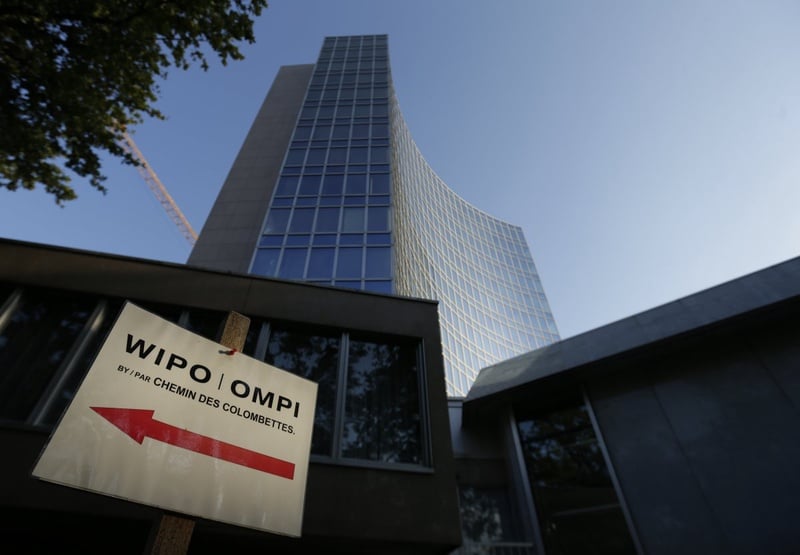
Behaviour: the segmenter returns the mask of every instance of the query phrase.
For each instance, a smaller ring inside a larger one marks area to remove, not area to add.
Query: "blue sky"
[[[280,65],[314,62],[325,35],[388,33],[394,84],[408,127],[431,166],[458,194],[485,211],[523,227],[563,338],[571,336],[800,255],[800,32],[800,3],[789,1],[585,1],[505,0],[491,3],[442,0],[388,2],[373,0],[273,0],[256,25],[256,44],[243,47],[246,60],[208,70],[173,71],[161,87],[160,106],[168,121],[147,121],[134,132],[136,142],[194,228],[199,232],[256,112]],[[110,191],[104,196],[75,180],[79,198],[60,209],[42,192],[0,192],[0,237],[179,263],[185,262],[191,248],[135,170],[109,159],[104,166]]]

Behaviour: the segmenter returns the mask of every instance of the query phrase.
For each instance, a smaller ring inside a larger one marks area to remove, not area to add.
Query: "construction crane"
[[[197,239],[197,235],[186,218],[181,211],[137,146],[127,131],[123,131],[123,139],[119,145],[138,162],[137,169],[144,180],[163,207],[172,221],[173,221],[190,244],[193,246]]]

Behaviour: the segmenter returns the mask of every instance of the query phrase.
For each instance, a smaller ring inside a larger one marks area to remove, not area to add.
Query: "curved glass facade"
[[[532,258],[521,229],[482,212],[459,197],[429,167],[413,141],[403,119],[392,87],[386,35],[326,38],[311,77],[305,97],[281,170],[251,267],[251,273],[351,288],[438,300],[448,395],[464,396],[481,368],[558,340],[557,329]]]
[[[396,293],[439,300],[441,329],[448,391],[453,396],[465,395],[481,368],[542,346],[559,339],[557,328],[521,228],[488,215],[461,198],[444,183],[429,166],[414,143],[402,117],[396,98],[392,95],[391,106],[393,169],[393,204],[395,208],[395,289]]]

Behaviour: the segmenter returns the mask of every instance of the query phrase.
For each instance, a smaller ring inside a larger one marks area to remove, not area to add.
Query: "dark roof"
[[[798,257],[632,316],[482,369],[465,400],[465,407],[496,401],[505,394],[548,378],[559,376],[580,368],[654,344],[695,332],[787,301],[800,299],[800,257]]]

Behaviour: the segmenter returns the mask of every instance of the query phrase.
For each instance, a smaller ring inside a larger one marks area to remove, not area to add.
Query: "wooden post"
[[[187,554],[195,523],[193,518],[166,512],[161,517],[158,526],[154,525],[144,551],[145,555],[178,555]],[[245,343],[251,319],[235,312],[229,312],[218,341],[222,345],[231,350],[231,355],[242,351]]]

